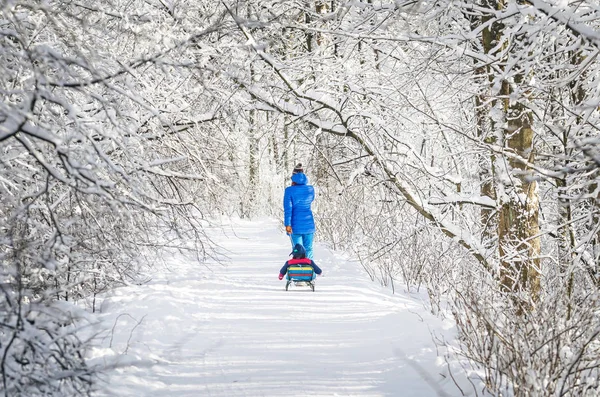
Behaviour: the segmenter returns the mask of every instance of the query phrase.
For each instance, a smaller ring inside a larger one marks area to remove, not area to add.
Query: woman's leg
[[[303,245],[306,250],[307,254],[307,258],[312,259],[313,259],[313,240],[314,234],[310,233],[312,234],[303,234],[302,237]]]
[[[299,243],[304,246],[303,240],[303,236],[305,235],[299,234],[293,234],[289,237],[291,237],[292,250],[296,244]]]
[[[291,234],[292,249],[299,242],[305,249],[307,254],[307,258],[313,259],[313,240],[314,234]]]

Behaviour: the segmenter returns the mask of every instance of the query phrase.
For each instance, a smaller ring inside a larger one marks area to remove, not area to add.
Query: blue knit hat
[[[293,255],[293,259],[302,259],[306,258],[306,251],[302,244],[298,243],[294,246],[292,253],[291,251],[290,255]]]

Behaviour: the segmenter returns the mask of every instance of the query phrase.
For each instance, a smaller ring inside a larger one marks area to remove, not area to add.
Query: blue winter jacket
[[[304,173],[293,174],[291,178],[295,185],[290,186],[285,189],[283,204],[284,212],[284,225],[292,227],[292,234],[310,234],[315,232],[315,227],[314,220],[311,208],[311,204],[314,200],[315,194],[313,186],[308,185],[308,179]]]

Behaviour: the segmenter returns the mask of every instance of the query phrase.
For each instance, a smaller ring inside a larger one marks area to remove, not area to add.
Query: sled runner
[[[289,287],[293,282],[295,286],[302,286],[306,285],[310,287],[314,293],[315,287],[314,279],[315,275],[314,269],[310,266],[304,265],[291,265],[288,269],[286,278],[287,280],[285,288],[287,292]]]

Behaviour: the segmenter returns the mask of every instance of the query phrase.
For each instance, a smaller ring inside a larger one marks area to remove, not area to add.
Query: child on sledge
[[[282,280],[287,272],[289,266],[301,264],[302,265],[310,265],[314,270],[317,275],[321,275],[322,271],[316,264],[313,260],[306,257],[306,251],[304,247],[298,242],[294,247],[292,253],[293,258],[285,262],[284,266],[281,269],[279,275],[279,280]]]

